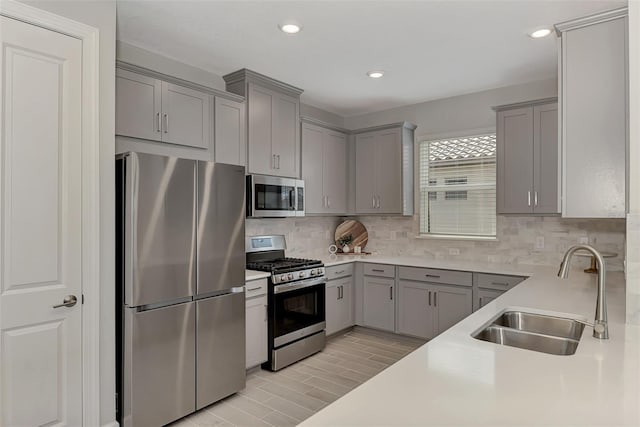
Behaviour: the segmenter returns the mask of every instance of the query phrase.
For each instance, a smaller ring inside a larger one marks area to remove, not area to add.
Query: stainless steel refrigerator
[[[123,426],[160,426],[171,422],[240,390],[245,387],[245,227],[245,167],[131,152],[118,156],[116,161],[117,215],[117,357],[118,419]]]

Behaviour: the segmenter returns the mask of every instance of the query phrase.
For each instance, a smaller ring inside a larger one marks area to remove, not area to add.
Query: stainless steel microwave
[[[304,181],[290,178],[286,178],[262,175],[247,175],[247,210],[247,217],[289,217],[304,216],[305,212],[304,189]]]

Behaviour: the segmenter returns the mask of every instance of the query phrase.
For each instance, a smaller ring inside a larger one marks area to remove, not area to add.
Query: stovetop
[[[270,260],[247,262],[246,267],[247,269],[267,272],[274,274],[278,274],[291,272],[314,267],[322,267],[323,265],[322,261],[309,259],[295,258],[290,258],[281,258]]]

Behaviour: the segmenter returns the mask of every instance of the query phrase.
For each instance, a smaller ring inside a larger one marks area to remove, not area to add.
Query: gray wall
[[[427,135],[447,135],[454,132],[464,136],[465,131],[489,128],[495,128],[496,120],[495,114],[491,108],[493,106],[557,96],[557,83],[556,79],[552,79],[520,85],[511,86],[401,107],[379,112],[345,118],[345,126],[349,129],[358,129],[388,123],[407,121],[417,125],[416,137]]]
[[[115,88],[115,41],[116,5],[114,1],[67,1],[41,0],[39,1],[23,1],[25,3],[91,26],[99,29],[100,49],[100,94],[100,111],[99,115],[100,129],[100,204],[101,208],[100,233],[100,273],[101,281],[100,345],[101,423],[105,425],[115,421],[115,324],[114,320],[115,260],[115,245],[114,241],[115,229],[114,215],[115,197],[114,178]]]

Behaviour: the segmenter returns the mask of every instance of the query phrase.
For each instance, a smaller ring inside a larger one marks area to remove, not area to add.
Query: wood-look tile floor
[[[328,339],[325,350],[275,373],[264,370],[256,370],[248,374],[246,388],[240,392],[173,423],[171,427],[225,426],[294,426],[391,365],[425,343],[425,341],[358,327],[336,335]]]

